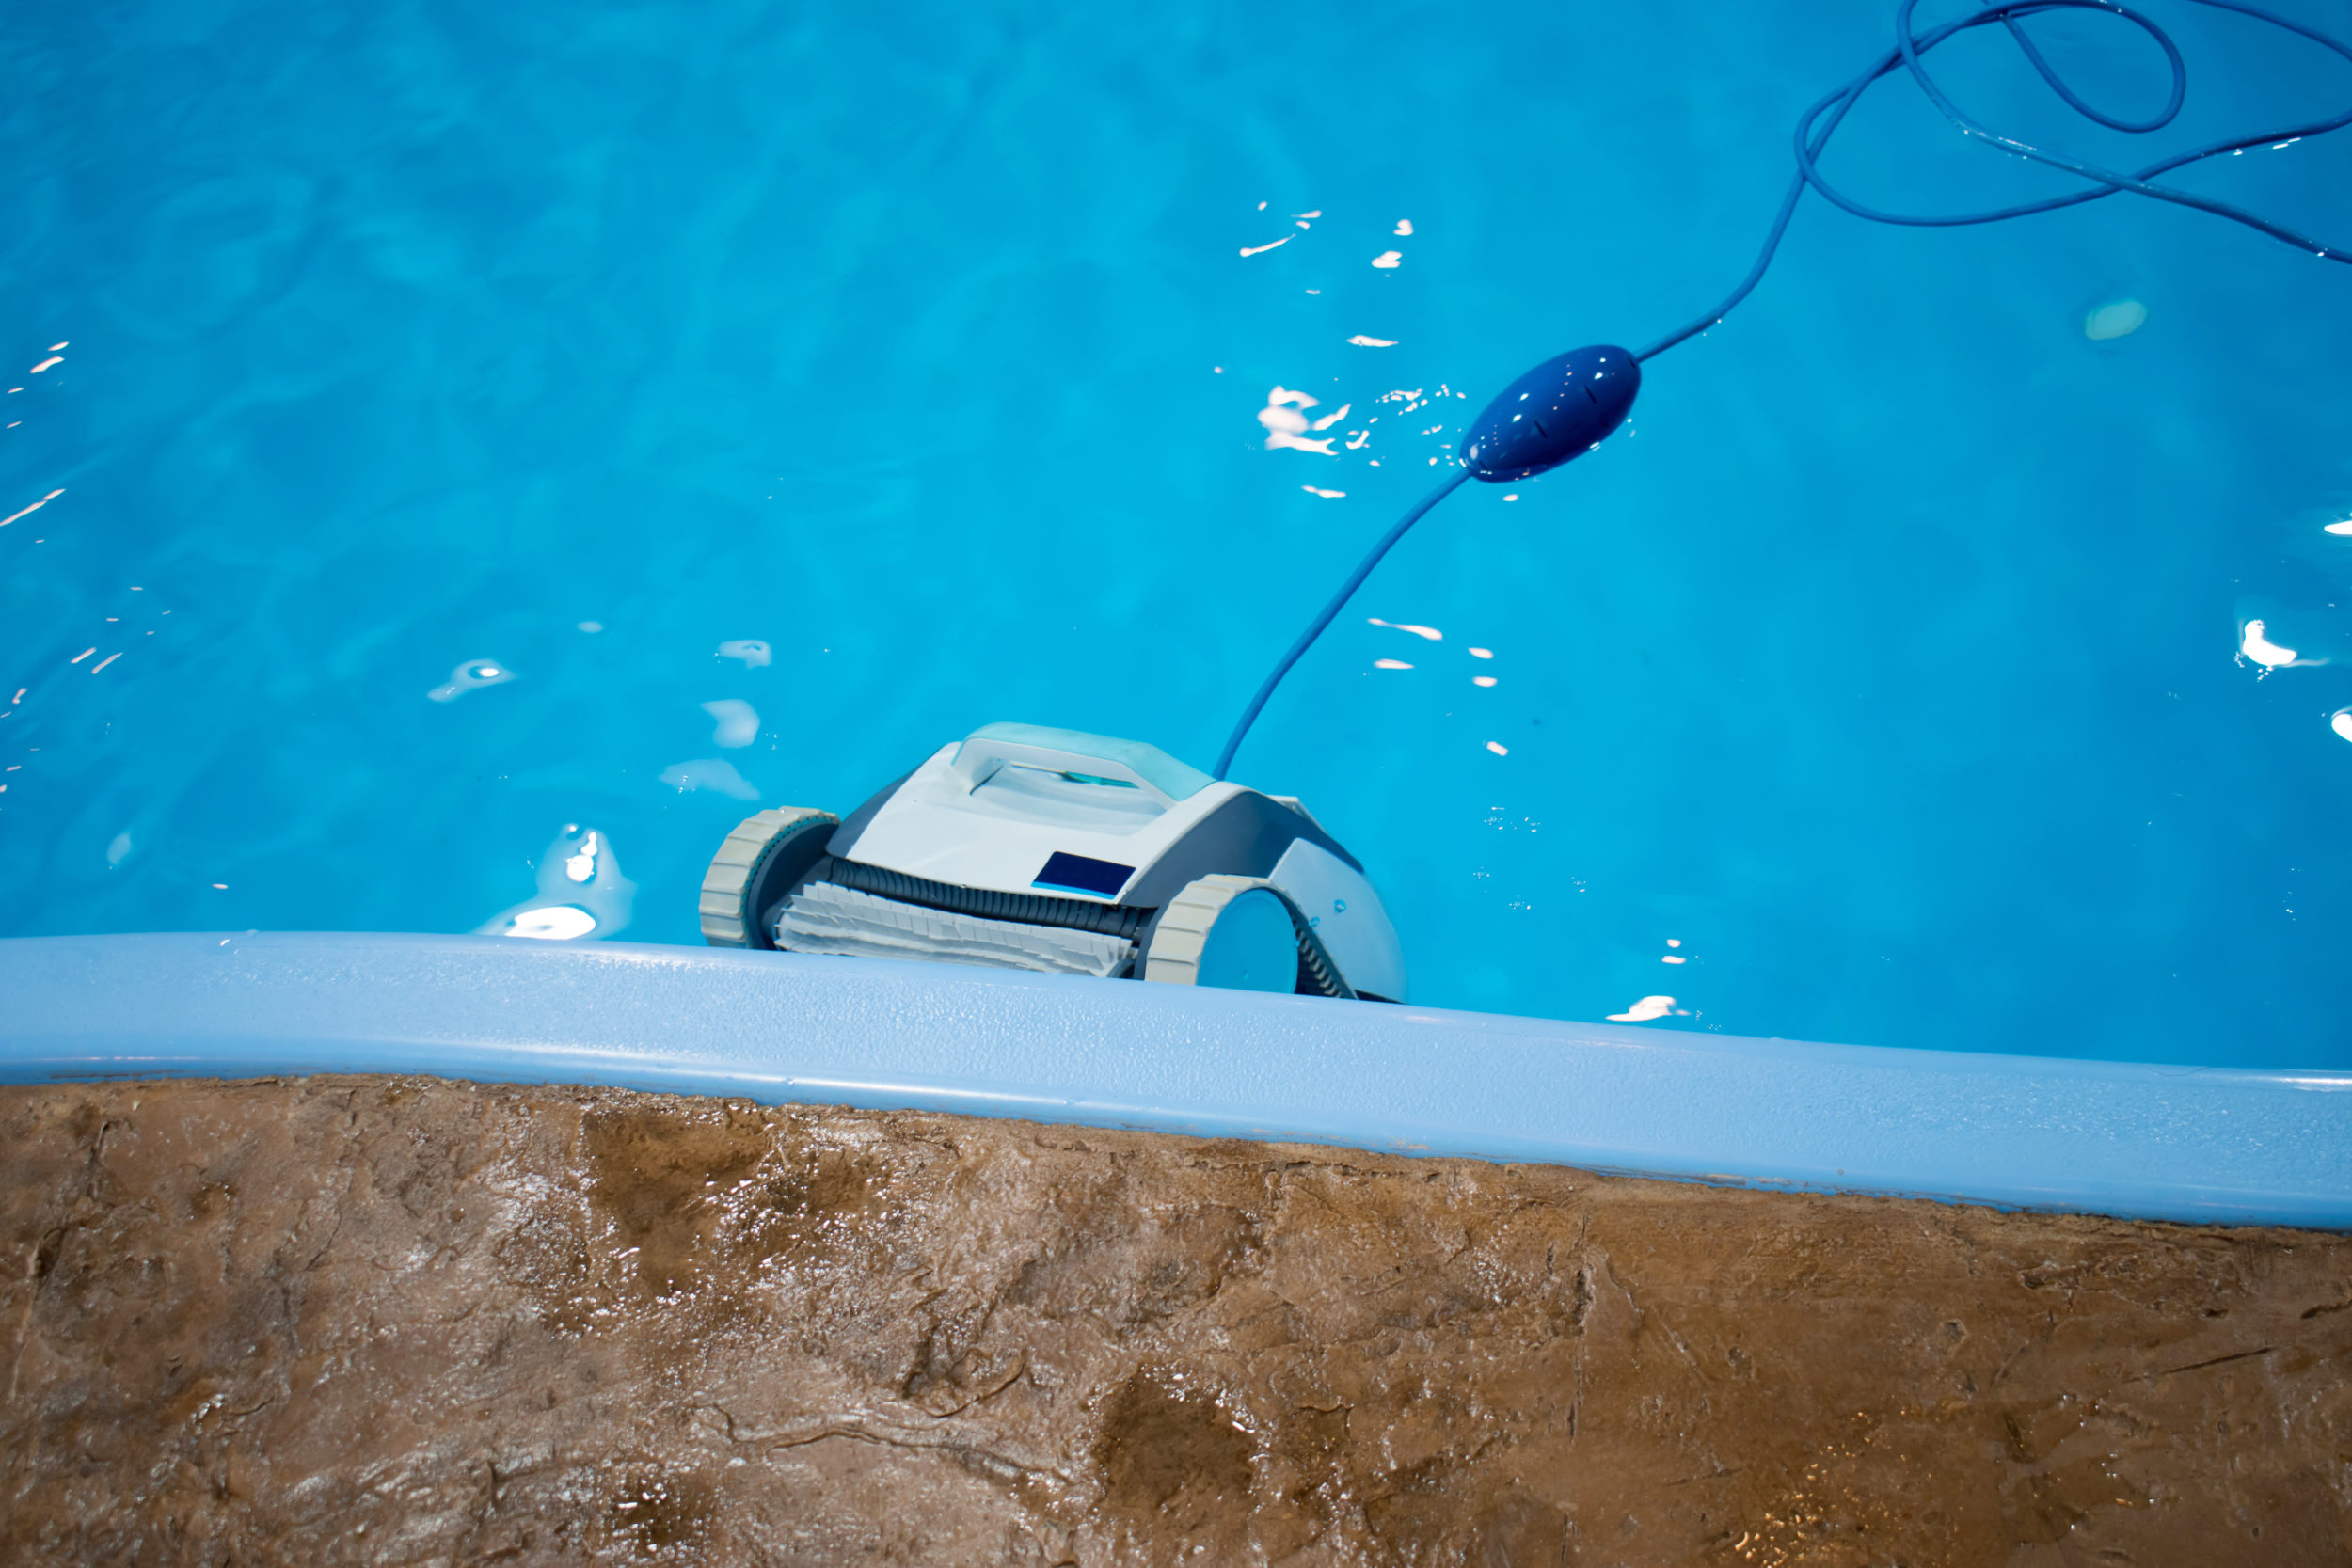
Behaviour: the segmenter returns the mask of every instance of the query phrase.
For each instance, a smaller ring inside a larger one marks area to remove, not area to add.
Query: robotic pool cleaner
[[[1918,0],[1897,0],[1893,46],[1800,116],[1793,137],[1796,170],[1748,274],[1714,309],[1638,352],[1602,343],[1547,359],[1506,388],[1468,429],[1455,467],[1381,537],[1269,673],[1228,737],[1213,774],[1201,774],[1150,745],[1066,731],[994,723],[946,748],[842,822],[816,810],[764,811],[730,833],[702,885],[702,928],[711,944],[936,959],[1084,974],[1401,1002],[1406,982],[1397,937],[1359,865],[1296,801],[1225,783],[1241,743],[1279,685],[1403,534],[1464,482],[1523,483],[1597,448],[1629,416],[1647,361],[1721,323],[1761,281],[1807,188],[1864,220],[1921,228],[1989,224],[2128,193],[2222,216],[2331,262],[2352,263],[2352,253],[2157,178],[2203,160],[2321,135],[2352,123],[2352,113],[2231,136],[2126,172],[2035,147],[1969,118],[1927,72],[1925,55],[1974,27],[2000,25],[2042,79],[2070,108],[2107,130],[2142,135],[2171,125],[2185,102],[2186,70],[2179,47],[2154,21],[2117,0],[1997,0],[1920,32],[1914,21]],[[1835,133],[1871,84],[1900,70],[1964,137],[2081,180],[2077,190],[1969,214],[1907,214],[1865,205],[1833,185],[1818,165]],[[2036,15],[2092,11],[2129,24],[2161,52],[2170,80],[2166,106],[2145,119],[2124,119],[2090,105],[2063,80],[2023,25]],[[2191,0],[2312,41],[2352,63],[2352,45],[2241,0]]]
[[[788,808],[757,813],[728,835],[704,879],[700,904],[702,930],[711,945],[938,960],[1066,974],[1384,1001],[1403,1000],[1406,980],[1397,936],[1359,863],[1296,801],[1215,779],[1147,744],[1063,730],[997,722],[945,747],[844,820],[820,811]]]

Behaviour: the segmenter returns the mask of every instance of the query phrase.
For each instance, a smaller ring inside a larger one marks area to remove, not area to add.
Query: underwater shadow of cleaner
[[[712,945],[931,961],[1393,1003],[1406,997],[1399,939],[1362,867],[1297,800],[1229,783],[1235,755],[1276,689],[1406,531],[1466,481],[1525,482],[1597,448],[1626,420],[1649,359],[1715,325],[1760,282],[1806,189],[1869,221],[1930,228],[1996,222],[2128,193],[2206,211],[2340,263],[2352,258],[2231,204],[2155,182],[2170,170],[2248,147],[2322,134],[2352,122],[2352,108],[2329,119],[2262,131],[2197,148],[2126,173],[2031,146],[1972,120],[1938,87],[1922,62],[1929,51],[1968,29],[1999,24],[2065,104],[2101,127],[2143,135],[2171,124],[2185,97],[2186,69],[2176,44],[2153,21],[2116,0],[2033,0],[1991,4],[1922,33],[1914,26],[1916,0],[1899,0],[1893,46],[1800,116],[1793,137],[1796,170],[1749,273],[1714,309],[1637,353],[1604,343],[1549,358],[1505,388],[1470,426],[1454,469],[1376,542],[1266,677],[1235,724],[1209,775],[1141,742],[1023,724],[992,724],[943,748],[846,818],[802,807],[760,812],[730,832],[703,882],[699,914]],[[1978,213],[1918,216],[1874,209],[1847,197],[1822,177],[1817,159],[1866,89],[1900,69],[1963,135],[2075,176],[2084,183],[2071,194]],[[2171,86],[2163,110],[2141,120],[2112,116],[2082,100],[2049,64],[2024,25],[2029,17],[2062,9],[2102,12],[2136,29],[2164,55]],[[2352,61],[2352,47],[2305,25],[2235,0],[2189,0],[2286,30]]]

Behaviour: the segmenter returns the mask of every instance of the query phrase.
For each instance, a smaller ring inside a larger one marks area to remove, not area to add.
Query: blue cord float
[[[1574,350],[1522,375],[1481,413],[1464,438],[1458,470],[1406,514],[1379,541],[1261,686],[1224,745],[1214,776],[1225,779],[1241,744],[1274,690],[1403,534],[1469,477],[1498,483],[1532,478],[1594,449],[1623,421],[1640,387],[1640,364],[1716,325],[1755,290],[1769,268],[1806,188],[1865,220],[1905,227],[1959,227],[1994,223],[2127,193],[2210,213],[2338,263],[2352,263],[2352,254],[2226,202],[2154,182],[2158,176],[2208,158],[2332,132],[2352,123],[2352,107],[2330,118],[2217,141],[2128,173],[2040,149],[1992,129],[1962,111],[1929,73],[1922,59],[1936,47],[1969,29],[2000,23],[2041,78],[2071,109],[2097,125],[2126,134],[2149,134],[2171,125],[2185,103],[2187,74],[2182,51],[2157,22],[2118,0],[1997,0],[1920,34],[1914,24],[1919,0],[1899,0],[1894,16],[1895,44],[1851,80],[1811,105],[1798,119],[1793,136],[1795,173],[1749,273],[1714,309],[1635,354],[1608,345]],[[2089,189],[1967,214],[1910,214],[1871,207],[1842,193],[1820,171],[1818,159],[1867,87],[1900,68],[1961,134],[2089,182]],[[2166,105],[2153,116],[2135,120],[2103,111],[2072,89],[2026,32],[2022,20],[2046,11],[2100,11],[2130,24],[2162,51],[2169,76]],[[2313,41],[2352,63],[2352,44],[2242,0],[2189,0],[2193,4],[2242,15]]]

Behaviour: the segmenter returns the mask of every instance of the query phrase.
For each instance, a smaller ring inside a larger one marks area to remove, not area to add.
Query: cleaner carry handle
[[[969,790],[977,789],[1005,766],[1024,767],[1109,786],[1136,788],[1168,807],[1184,800],[1214,782],[1209,776],[1148,744],[1078,731],[1015,723],[993,723],[977,730],[960,745],[952,765]]]

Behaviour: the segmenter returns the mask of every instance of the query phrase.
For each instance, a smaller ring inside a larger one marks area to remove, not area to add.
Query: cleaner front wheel
[[[707,945],[771,950],[775,944],[761,917],[821,858],[839,819],[831,814],[808,808],[779,808],[759,812],[729,832],[710,864],[702,884],[699,904],[701,927]]]
[[[1340,997],[1355,996],[1313,929],[1290,898],[1263,878],[1220,874],[1200,878],[1186,885],[1158,915],[1147,935],[1136,972],[1145,981]]]

